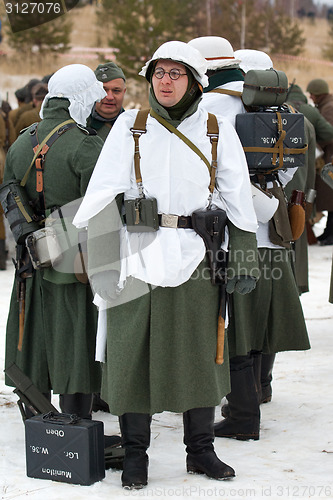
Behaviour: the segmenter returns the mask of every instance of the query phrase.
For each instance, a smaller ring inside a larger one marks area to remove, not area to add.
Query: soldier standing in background
[[[22,113],[29,110],[33,108],[32,96],[31,91],[34,85],[41,82],[35,78],[30,80],[25,86],[15,91],[15,95],[17,99],[18,103],[18,107],[10,111],[10,117],[12,121],[14,126],[16,127],[17,122]]]
[[[260,431],[261,375],[261,362],[262,352],[274,353],[280,350],[304,349],[309,348],[308,336],[289,257],[288,249],[282,246],[282,240],[278,235],[272,242],[269,236],[269,222],[258,219],[259,228],[256,233],[258,247],[261,276],[254,291],[247,295],[232,294],[232,314],[228,328],[228,336],[230,355],[231,392],[227,395],[228,405],[223,406],[222,413],[226,418],[215,425],[215,436],[241,439],[239,440],[259,439]],[[273,67],[272,61],[266,53],[254,50],[245,50],[232,54],[223,52],[223,45],[209,44],[210,37],[202,37],[188,42],[198,49],[207,60],[210,78],[210,83],[214,84],[218,74],[221,81],[226,71],[223,67],[224,58],[228,56],[229,61],[236,60],[241,68],[245,54],[249,57],[244,64],[244,73],[251,69],[268,69]],[[214,98],[215,106],[209,109],[223,117],[225,95],[217,93],[210,97],[204,94],[201,106],[205,108]],[[278,173],[278,180],[285,185],[293,176],[294,171]],[[288,318],[285,313],[286,305],[293,304],[293,318]],[[267,184],[267,188],[276,189],[271,180]],[[293,338],[288,335],[289,327],[293,332]],[[258,182],[254,175],[251,182]],[[274,279],[277,274],[282,279]],[[227,111],[228,118],[231,112]]]
[[[97,80],[103,83],[103,88],[107,95],[100,101],[95,103],[91,113],[87,121],[87,126],[96,130],[98,136],[104,141],[108,135],[117,119],[124,111],[123,102],[126,90],[126,81],[125,76],[121,68],[112,62],[106,62],[97,66],[95,73]],[[93,411],[104,411],[109,412],[109,405],[101,398],[99,393],[95,393],[93,400]]]
[[[60,394],[60,409],[66,413],[76,413],[79,417],[91,418],[92,393],[100,390],[100,365],[95,360],[95,346],[97,315],[89,285],[78,281],[74,273],[72,261],[69,273],[62,272],[52,267],[37,270],[33,268],[24,243],[17,246],[17,266],[6,329],[6,367],[14,362],[50,400],[52,389],[55,394]],[[84,65],[74,64],[60,68],[49,81],[49,92],[44,100],[41,111],[42,121],[34,127],[30,127],[19,136],[8,151],[5,169],[4,181],[23,178],[34,156],[34,137],[39,144],[52,131],[51,137],[58,136],[45,155],[41,177],[34,167],[29,173],[25,187],[28,198],[33,204],[35,212],[43,218],[55,210],[83,196],[103,144],[101,139],[87,130],[84,126],[95,101],[104,97],[105,93],[91,69]],[[17,302],[17,287],[24,292]],[[6,385],[12,385],[12,381],[6,376]],[[37,180],[42,189],[37,192]]]
[[[316,176],[316,189],[317,193],[316,204],[316,210],[320,212],[324,210],[328,211],[326,226],[324,232],[317,237],[321,245],[333,245],[333,199],[331,190],[320,177],[320,167]],[[329,93],[329,88],[326,81],[318,78],[310,81],[307,87],[307,90],[310,94],[311,98],[321,114],[327,121],[333,125],[333,95]],[[321,146],[324,153],[323,158],[324,164],[332,162],[333,150],[333,141],[330,142]]]
[[[0,185],[3,180],[6,154],[9,147],[15,140],[15,130],[12,123],[11,119],[9,117],[9,112],[10,108],[9,103],[5,102],[1,102],[0,117]],[[7,265],[6,264],[7,257],[6,242],[6,234],[5,229],[3,208],[0,203],[0,270],[6,270]]]
[[[123,103],[126,90],[126,80],[122,69],[112,62],[108,62],[98,65],[95,71],[96,79],[103,83],[103,87],[106,93],[106,97],[99,102],[96,102],[89,118],[88,117],[87,126],[94,128],[99,136],[105,141],[106,138],[115,122],[121,113],[124,112]]]
[[[41,107],[43,101],[48,92],[48,88],[47,84],[40,82],[33,86],[31,90],[32,98],[33,108],[22,113],[19,117],[16,124],[15,128],[17,137],[20,133],[20,131],[26,128],[34,123],[41,121],[40,114],[39,114]]]

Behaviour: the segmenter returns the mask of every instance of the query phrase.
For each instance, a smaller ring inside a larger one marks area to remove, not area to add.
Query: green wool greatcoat
[[[145,294],[132,300],[119,304],[113,301],[112,307],[107,310],[107,334],[106,361],[103,367],[102,396],[108,403],[112,414],[119,415],[129,412],[153,414],[164,411],[183,412],[192,408],[217,406],[230,389],[228,343],[225,335],[224,350],[224,361],[222,365],[215,364],[220,293],[219,287],[211,284],[209,265],[204,260],[194,272],[188,281],[176,287],[155,287],[148,286]],[[105,235],[106,219],[112,220],[112,216],[107,207],[89,221],[88,258],[90,276],[100,272],[117,269],[119,256],[119,243],[116,237],[116,227],[107,226],[110,232]],[[239,230],[229,222],[229,253],[233,255],[227,272],[234,276],[239,272],[239,257],[248,251],[252,258],[241,263],[242,273],[258,277],[256,240],[255,234]],[[120,296],[127,293],[133,297],[134,287],[143,283],[134,279]]]
[[[286,249],[278,249],[258,248],[258,257],[260,276],[255,289],[247,295],[233,294],[232,298],[233,306],[232,310],[238,313],[232,315],[228,329],[228,336],[230,356],[245,355],[252,350],[270,354],[282,351],[297,350],[306,350],[310,348],[309,341],[301,304],[298,297],[298,292],[291,265],[291,252]]]
[[[97,317],[97,311],[92,302],[92,295],[89,285],[81,284],[72,273],[64,274],[49,268],[45,270],[34,271],[32,277],[26,279],[25,319],[22,351],[17,350],[19,313],[16,297],[16,278],[14,283],[7,325],[6,340],[6,366],[14,362],[31,378],[33,382],[43,393],[51,389],[56,393],[94,392],[100,390],[100,364],[95,361],[95,344]],[[87,132],[76,126],[66,132],[55,141],[46,156],[43,179],[44,179],[45,209],[64,205],[83,196],[103,144],[100,138]],[[5,181],[11,179],[22,179],[33,157],[32,145],[28,129],[20,135],[8,152],[5,171]],[[56,98],[49,100],[44,111],[44,117],[37,129],[39,144],[54,127],[71,118],[68,111],[69,100]],[[26,191],[30,200],[38,202],[35,167],[33,167],[26,182]],[[5,383],[12,385],[11,380],[7,378]]]
[[[208,266],[203,262],[189,281],[175,288],[161,287],[155,288],[139,298],[108,310],[108,318],[107,357],[103,372],[102,396],[108,403],[113,414],[120,415],[127,412],[147,413],[152,414],[164,411],[183,412],[191,408],[216,406],[230,390],[229,379],[229,369],[227,345],[225,340],[224,364],[220,365],[215,363],[219,298],[219,288],[210,283]],[[201,307],[204,299],[205,307]]]

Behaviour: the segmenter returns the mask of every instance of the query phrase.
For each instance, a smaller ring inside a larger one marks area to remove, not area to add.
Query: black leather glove
[[[253,290],[254,290],[256,286],[256,279],[250,276],[237,276],[235,277],[230,279],[227,283],[226,289],[227,293],[231,294],[235,291],[241,294],[245,294],[249,293]]]
[[[106,301],[110,302],[116,298],[120,293],[118,288],[119,276],[119,271],[113,270],[109,270],[107,271],[101,272],[91,276],[90,281],[93,292],[96,293]]]

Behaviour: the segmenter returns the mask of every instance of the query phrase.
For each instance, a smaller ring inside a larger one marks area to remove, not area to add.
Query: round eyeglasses
[[[180,73],[180,70],[175,68],[176,69],[171,69],[170,72],[165,71],[163,68],[159,67],[157,68],[156,68],[154,72],[154,76],[158,79],[162,79],[166,73],[167,74],[168,74],[171,80],[177,80],[182,76],[186,76],[186,73]]]

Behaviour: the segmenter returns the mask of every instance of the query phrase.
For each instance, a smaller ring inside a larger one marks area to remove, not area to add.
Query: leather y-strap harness
[[[41,209],[44,213],[45,207],[44,186],[43,179],[44,164],[46,155],[53,143],[64,133],[70,129],[76,127],[74,120],[70,119],[63,122],[50,132],[40,145],[38,141],[37,130],[39,123],[36,123],[31,126],[29,132],[34,153],[34,157],[30,166],[21,184],[24,185],[31,168],[34,163],[36,167],[36,188],[39,198]]]
[[[140,163],[139,140],[142,134],[146,133],[146,122],[149,114],[171,132],[178,136],[184,142],[205,162],[210,173],[210,182],[209,189],[211,196],[214,190],[217,165],[217,149],[219,134],[219,129],[217,119],[214,114],[208,113],[207,128],[207,135],[210,139],[212,147],[212,159],[211,163],[195,145],[175,127],[165,120],[151,109],[145,109],[138,112],[133,126],[131,129],[133,136],[135,145],[134,154],[134,163],[136,179],[139,188],[140,196],[143,190]]]

